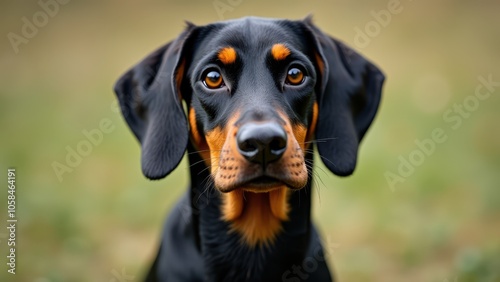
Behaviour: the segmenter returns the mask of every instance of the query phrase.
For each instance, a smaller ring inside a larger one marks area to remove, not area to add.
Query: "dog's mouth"
[[[223,186],[219,186],[218,189],[223,193],[228,193],[237,190],[241,190],[249,192],[258,193],[266,193],[282,187],[287,187],[294,190],[301,189],[303,186],[288,180],[289,179],[282,179],[266,174],[261,174],[253,176],[241,176],[238,180],[234,182],[229,185]]]
[[[236,220],[242,216],[246,209],[250,209],[250,205],[256,205],[261,208],[268,209],[274,217],[284,220],[287,219],[285,205],[286,207],[286,196],[288,188],[284,182],[276,178],[265,175],[261,175],[245,181],[239,185],[223,191],[225,201],[224,206],[224,218],[229,221],[233,221]],[[257,204],[254,202],[258,198],[259,200]]]
[[[223,192],[230,192],[238,189],[242,189],[244,191],[256,193],[265,193],[270,192],[286,185],[283,181],[273,177],[265,175],[261,175],[263,176],[258,176],[241,182],[237,184],[229,189]]]
[[[273,177],[265,175],[261,176],[259,176],[255,178],[252,180],[248,181],[248,183],[245,183],[246,185],[258,188],[266,188],[270,187],[275,186],[278,184],[282,183],[281,181]]]

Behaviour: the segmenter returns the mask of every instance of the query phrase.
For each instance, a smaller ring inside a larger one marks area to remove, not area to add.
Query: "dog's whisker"
[[[330,160],[326,157],[319,153],[318,154],[322,160],[325,160],[331,164],[335,167],[336,167],[335,163],[332,163],[334,162]]]
[[[313,184],[315,189],[317,189],[318,197],[318,198],[321,204],[320,191],[321,188],[320,183],[321,183],[323,187],[327,187],[326,186],[321,177],[314,169],[313,171],[313,165],[312,160],[305,160],[306,166],[308,168],[308,174],[312,179],[313,180],[312,183]],[[322,168],[318,167],[315,167],[318,169],[322,171],[326,176],[326,173]]]
[[[201,170],[196,174],[199,175],[206,171],[210,169],[210,168],[208,165],[207,167]]]
[[[212,184],[210,180],[208,180],[206,184],[205,186],[204,184],[204,188],[203,190],[200,194],[197,201],[208,191],[209,191],[212,186]],[[205,197],[207,198],[207,204],[209,200],[209,197]]]
[[[196,165],[205,161],[206,160],[202,160],[195,162],[189,165],[188,168],[194,167]],[[216,159],[219,157],[212,157],[207,160],[210,160]]]
[[[223,150],[218,150],[209,149],[205,150],[200,150],[187,153],[187,155],[191,155],[197,153],[211,152],[212,151],[216,152],[220,152]]]
[[[303,144],[320,143],[325,143],[325,142],[338,139],[337,137],[332,137],[330,138],[324,138],[311,140],[299,143],[299,144]]]
[[[201,182],[201,184],[204,188],[196,201],[197,203],[201,197],[211,189],[215,189],[213,183],[214,185],[214,181],[210,174]],[[210,196],[207,196],[207,203],[206,201],[207,205],[210,199]]]
[[[305,153],[309,153],[314,154],[315,153],[313,149],[305,149],[304,151]]]
[[[200,184],[203,185],[209,184],[209,182],[211,182],[210,184],[213,184],[213,180],[214,182],[212,175],[210,174],[208,175],[202,180]]]
[[[320,182],[324,187],[324,183],[322,180],[320,176],[315,173],[311,173],[311,176],[313,179],[312,183],[314,186],[310,188],[314,188],[315,189],[318,196],[318,200],[320,205],[321,205],[321,196],[320,192],[321,188]]]
[[[306,160],[305,159],[306,164],[307,164],[311,165],[311,169],[312,171],[313,167],[320,170],[321,171],[326,175],[328,175],[328,174],[322,167],[318,166],[314,166],[312,161]]]

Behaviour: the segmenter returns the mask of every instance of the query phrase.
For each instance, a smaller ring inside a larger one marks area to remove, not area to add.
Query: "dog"
[[[333,281],[317,231],[311,222],[311,205],[313,169],[313,150],[315,145],[325,166],[337,176],[351,175],[356,165],[358,145],[372,122],[379,106],[384,75],[377,67],[345,44],[325,34],[313,24],[310,17],[302,20],[288,20],[247,17],[200,26],[190,23],[178,37],[152,53],[124,74],[116,83],[115,89],[123,115],[141,145],[141,163],[143,175],[152,180],[163,178],[176,168],[187,150],[190,173],[190,188],[170,214],[165,225],[158,254],[147,276],[146,281]]]

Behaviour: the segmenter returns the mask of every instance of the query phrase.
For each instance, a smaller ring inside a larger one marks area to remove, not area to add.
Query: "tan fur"
[[[318,66],[320,73],[321,76],[324,76],[324,71],[325,65],[319,53],[316,52],[315,55],[316,62]]]
[[[254,247],[258,245],[268,245],[272,243],[282,228],[282,221],[288,219],[287,213],[289,208],[287,203],[288,191],[287,187],[281,187],[266,193],[241,192],[241,189],[236,190],[229,193],[223,194],[225,208],[230,205],[241,210],[240,215],[235,218],[231,218],[231,231],[237,232],[242,236],[242,240],[250,247]],[[227,215],[235,215],[232,213],[226,213],[223,219],[228,220]]]
[[[235,49],[231,47],[225,47],[220,50],[218,54],[218,59],[224,64],[231,64],[235,62],[237,57],[237,54]]]
[[[269,192],[269,201],[272,213],[275,217],[283,221],[288,220],[288,214],[289,210],[288,201],[288,188],[284,186],[284,187],[279,188],[276,190]]]
[[[307,128],[307,133],[305,141],[311,141],[315,132],[318,118],[319,112],[319,107],[317,102],[314,102],[313,107],[312,117],[310,123],[308,130]],[[308,146],[304,146],[307,148],[310,145],[308,142]]]
[[[235,220],[239,218],[242,214],[244,206],[244,192],[241,188],[236,190],[222,194],[223,201],[223,205],[222,209],[223,219],[230,222]]]
[[[181,83],[184,75],[185,65],[185,60],[183,59],[181,63],[179,65],[177,70],[175,74],[175,78],[177,90],[177,94],[180,102],[181,100],[182,102],[182,94],[180,90]]]
[[[272,46],[271,53],[274,59],[278,61],[283,60],[290,55],[290,51],[284,44],[278,43],[279,44],[275,44]]]
[[[208,150],[208,146],[205,139],[198,129],[196,119],[196,113],[194,109],[195,108],[190,108],[189,112],[189,116],[190,134],[192,140],[196,147],[199,151],[199,153],[204,160],[207,165],[210,165],[210,153]]]

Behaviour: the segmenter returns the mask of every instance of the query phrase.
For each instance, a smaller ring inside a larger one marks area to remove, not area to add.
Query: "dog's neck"
[[[305,256],[310,235],[311,185],[311,178],[305,187],[298,191],[291,192],[288,201],[290,209],[288,215],[288,220],[282,222],[281,229],[271,243],[267,245],[261,244],[250,246],[245,243],[240,234],[231,230],[230,223],[222,219],[221,204],[222,206],[221,194],[213,185],[209,168],[190,143],[187,148],[190,168],[192,221],[195,234],[197,247],[204,259],[206,272],[210,281],[243,281],[262,279],[262,275],[281,279],[281,274],[291,265],[300,265]],[[308,153],[304,156],[312,167],[312,154]],[[272,269],[268,266],[273,265]]]

